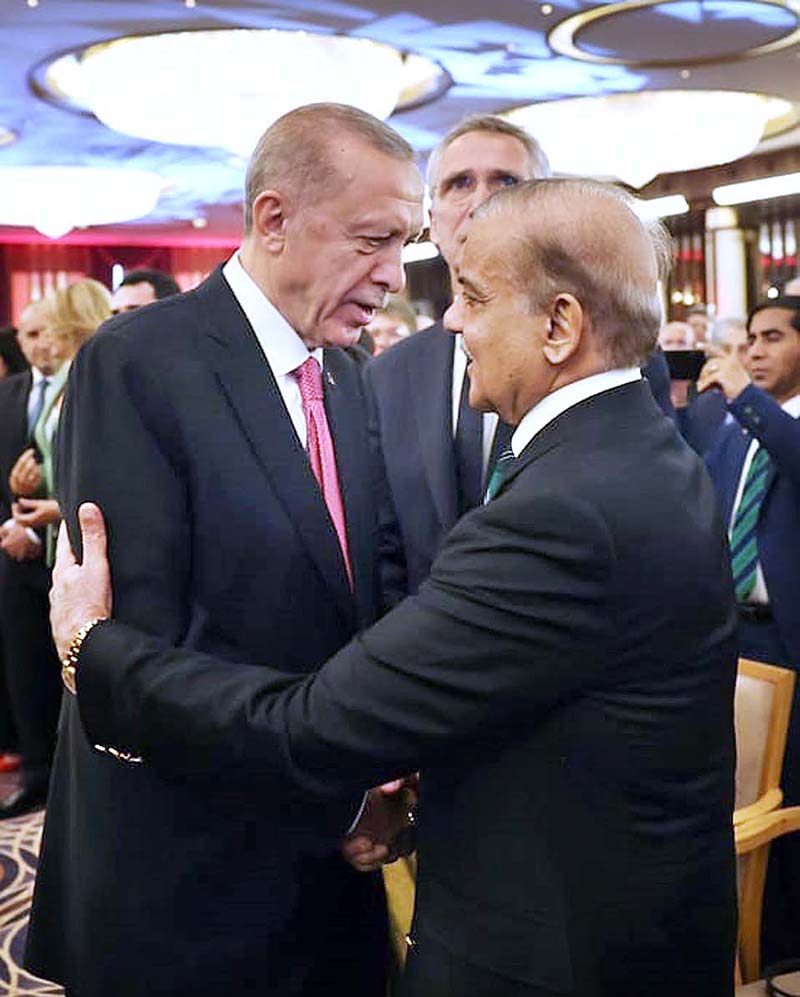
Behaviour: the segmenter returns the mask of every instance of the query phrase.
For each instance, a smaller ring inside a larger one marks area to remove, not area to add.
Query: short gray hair
[[[530,289],[531,305],[536,312],[548,306],[558,292],[569,292],[579,301],[589,319],[593,333],[602,341],[609,369],[639,365],[655,347],[662,318],[662,307],[654,274],[663,279],[669,268],[671,242],[660,222],[642,222],[635,213],[631,196],[612,184],[581,178],[555,178],[529,181],[497,192],[476,211],[476,218],[509,212],[524,219],[522,231],[510,237],[510,255],[513,280]],[[638,229],[651,245],[653,267],[647,267],[647,261],[617,251],[618,231],[592,225],[592,207],[616,203],[625,213],[620,215],[620,226],[629,225],[631,235]],[[565,224],[548,223],[569,196],[583,200],[585,207]]]
[[[493,115],[480,115],[476,114],[465,117],[447,133],[431,154],[427,164],[426,181],[433,198],[438,182],[437,172],[442,154],[455,140],[466,134],[480,132],[510,136],[520,142],[526,150],[530,159],[531,177],[549,177],[551,172],[549,161],[539,142],[524,129],[503,118]]]
[[[332,141],[344,133],[361,139],[369,146],[399,160],[414,162],[414,150],[398,133],[370,114],[352,106],[333,103],[314,103],[292,110],[273,123],[261,137],[252,155],[247,169],[245,189],[245,234],[251,230],[253,218],[253,204],[260,193],[269,189],[287,190],[294,198],[312,203],[329,194],[340,179],[332,153]]]

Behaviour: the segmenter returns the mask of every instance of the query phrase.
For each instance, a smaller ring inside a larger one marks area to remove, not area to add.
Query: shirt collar
[[[787,400],[781,407],[785,411],[794,418],[800,418],[800,393]]]
[[[535,436],[547,425],[569,408],[595,395],[620,386],[641,380],[642,376],[639,367],[619,369],[606,371],[580,379],[558,389],[545,397],[526,413],[512,435],[511,446],[515,457],[518,457]]]
[[[47,376],[38,368],[32,365],[31,369],[32,379],[32,385],[37,386]],[[48,379],[52,379],[52,375],[48,375]]]
[[[243,267],[237,250],[225,265],[222,272],[253,330],[272,371],[276,377],[289,374],[303,364],[312,355],[323,367],[323,351],[321,347],[310,352],[299,336]]]

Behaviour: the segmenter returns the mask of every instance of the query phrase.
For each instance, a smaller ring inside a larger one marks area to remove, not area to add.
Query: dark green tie
[[[730,539],[730,546],[735,587],[737,600],[743,601],[751,594],[756,583],[758,560],[757,535],[757,523],[765,494],[770,465],[770,459],[766,450],[761,446],[754,456],[747,474],[741,498],[735,517]]]
[[[484,499],[484,505],[492,500],[496,495],[514,467],[515,459],[513,450],[509,447],[501,453],[494,466],[490,476]]]

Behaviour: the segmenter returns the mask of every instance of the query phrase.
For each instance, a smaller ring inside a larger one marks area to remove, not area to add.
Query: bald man
[[[735,612],[724,530],[709,477],[658,409],[638,369],[659,331],[658,258],[650,237],[623,194],[596,182],[564,179],[525,182],[496,194],[477,211],[457,267],[458,295],[444,321],[465,340],[472,406],[495,411],[514,428],[511,456],[489,482],[490,499],[456,524],[421,589],[304,681],[264,668],[239,668],[164,643],[108,618],[83,637],[82,624],[110,614],[110,589],[98,514],[85,517],[84,564],[74,565],[64,537],[54,601],[53,626],[62,650],[72,649],[79,705],[86,728],[101,744],[113,730],[120,749],[141,754],[145,767],[169,772],[193,743],[196,765],[217,776],[245,762],[322,796],[342,797],[355,787],[421,768],[418,893],[404,994],[410,997],[704,997],[732,995],[736,910],[733,835]]]

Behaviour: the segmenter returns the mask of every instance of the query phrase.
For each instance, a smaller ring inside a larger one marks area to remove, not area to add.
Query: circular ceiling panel
[[[548,36],[548,43],[555,52],[580,61],[609,65],[623,65],[629,68],[673,68],[724,63],[765,55],[792,46],[800,41],[800,2],[796,0],[701,0],[625,0],[593,8],[569,17],[555,26]]]

